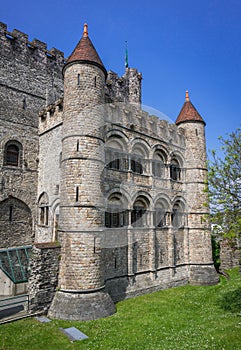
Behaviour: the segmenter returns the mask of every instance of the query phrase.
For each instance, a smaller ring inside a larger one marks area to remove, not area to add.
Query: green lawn
[[[222,278],[219,285],[208,287],[185,286],[162,291],[124,301],[117,304],[118,313],[105,319],[85,322],[67,321],[53,321],[49,323],[41,323],[32,318],[6,324],[0,326],[0,350],[7,349],[41,350],[88,349],[94,350],[105,349],[115,350],[140,349],[156,350],[160,349],[167,350],[186,350],[190,349],[199,350],[205,349],[230,350],[241,350],[241,276],[236,268],[230,272],[230,280]],[[59,327],[66,328],[74,326],[90,337],[86,340],[70,342],[68,338],[60,332]]]

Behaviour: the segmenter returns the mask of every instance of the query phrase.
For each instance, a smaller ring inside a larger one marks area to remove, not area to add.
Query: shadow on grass
[[[236,289],[228,292],[218,299],[218,303],[220,307],[226,311],[229,311],[234,313],[241,312],[241,287],[240,287]]]

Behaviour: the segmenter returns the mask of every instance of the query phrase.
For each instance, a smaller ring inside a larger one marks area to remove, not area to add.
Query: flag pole
[[[125,68],[128,68],[129,67],[128,60],[128,54],[127,41],[125,41]]]

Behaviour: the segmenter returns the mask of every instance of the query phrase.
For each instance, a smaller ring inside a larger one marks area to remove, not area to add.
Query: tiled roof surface
[[[90,39],[88,35],[88,28],[86,24],[84,26],[84,30],[82,38],[80,40],[72,53],[67,60],[66,64],[76,61],[90,62],[94,63],[98,65],[104,70],[105,70],[105,68],[99,56]]]
[[[186,99],[182,108],[176,120],[176,125],[179,125],[180,123],[192,121],[195,122],[201,122],[205,124],[204,120],[203,119],[189,99],[188,92],[186,92]]]

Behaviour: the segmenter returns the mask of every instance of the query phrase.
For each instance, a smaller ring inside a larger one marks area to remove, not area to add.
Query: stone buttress
[[[59,235],[61,243],[61,254],[59,284],[59,291],[57,291],[49,311],[49,316],[62,319],[85,320],[109,316],[115,312],[115,306],[109,295],[105,290],[100,244],[103,231],[103,224],[104,206],[101,189],[101,175],[104,165],[104,144],[103,135],[104,117],[103,108],[106,71],[93,45],[88,36],[87,25],[85,25],[83,36],[68,60],[63,70],[64,78],[64,105],[62,143],[62,156],[60,194],[60,214]]]

